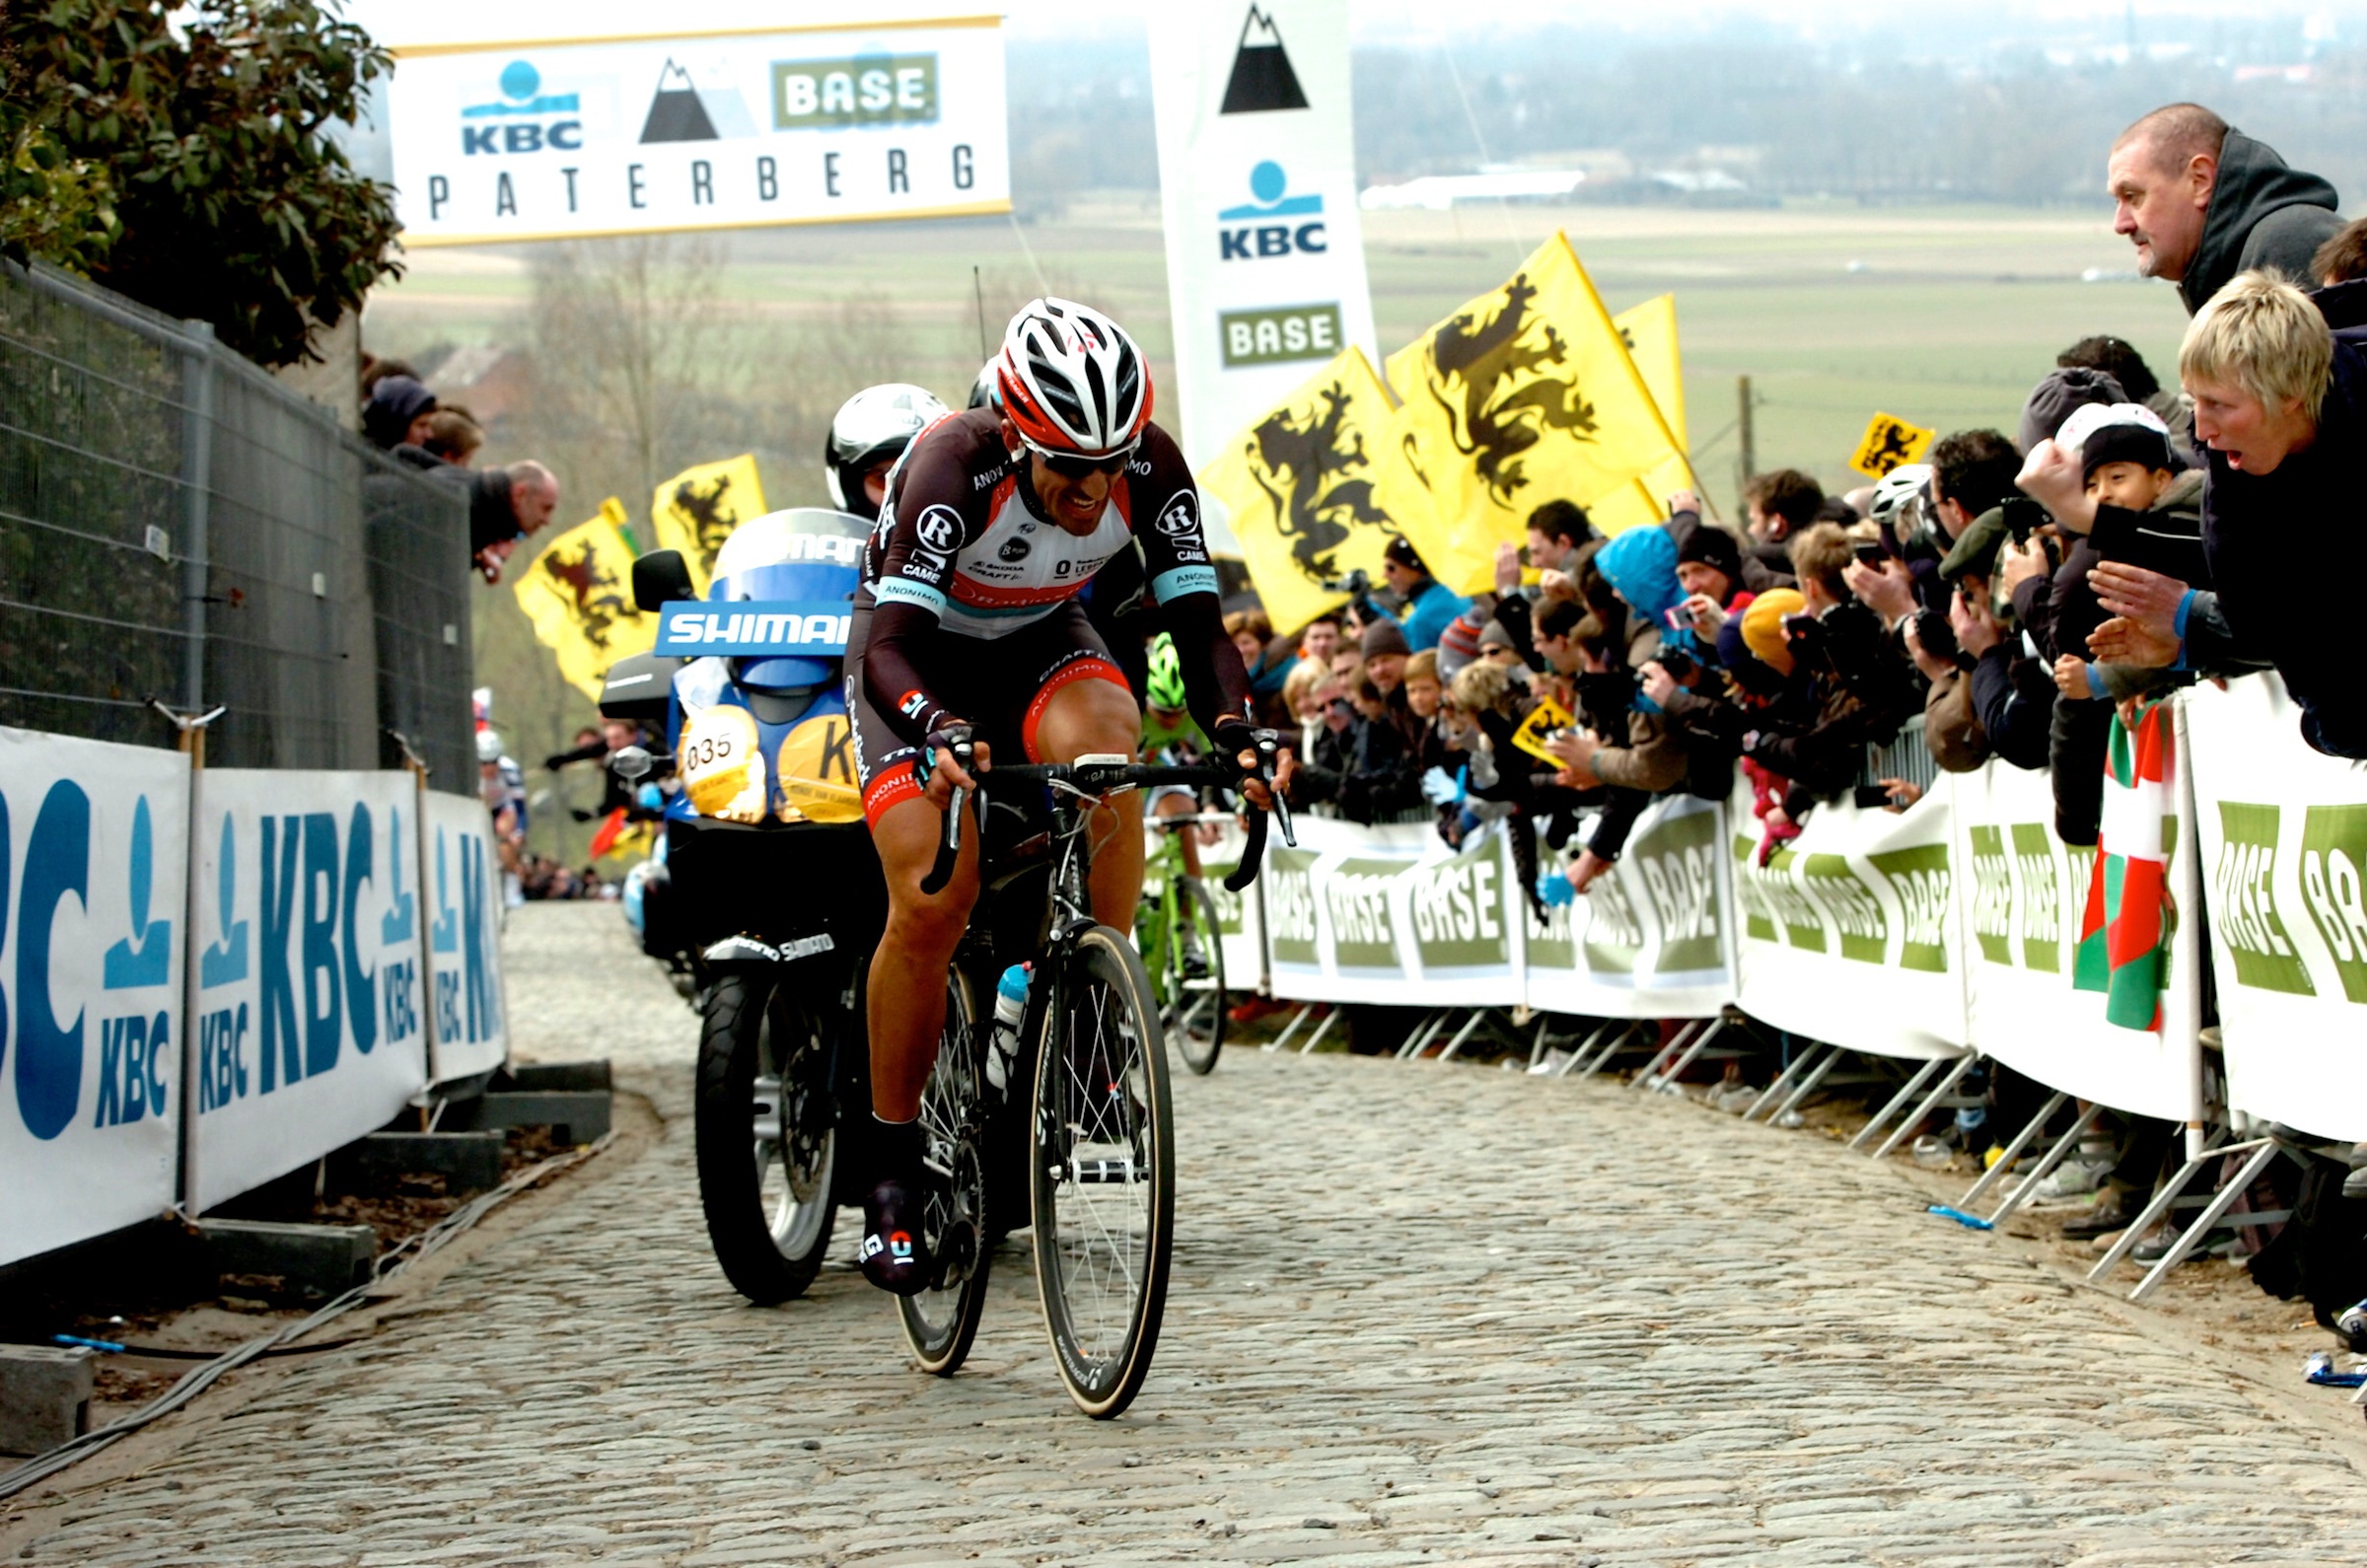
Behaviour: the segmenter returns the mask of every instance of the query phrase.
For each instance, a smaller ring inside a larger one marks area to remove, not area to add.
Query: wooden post
[[[1757,471],[1756,456],[1752,379],[1748,374],[1738,377],[1738,415],[1739,457],[1738,493]]]

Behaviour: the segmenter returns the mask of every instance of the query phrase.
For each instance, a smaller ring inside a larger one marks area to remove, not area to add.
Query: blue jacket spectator
[[[1383,568],[1388,587],[1405,603],[1402,620],[1407,643],[1413,652],[1435,648],[1447,627],[1470,607],[1470,601],[1450,591],[1432,577],[1416,551],[1403,535],[1395,535],[1385,548]]]

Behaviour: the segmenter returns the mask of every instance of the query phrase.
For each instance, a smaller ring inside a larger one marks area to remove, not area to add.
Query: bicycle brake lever
[[[1278,738],[1272,730],[1261,730],[1256,738],[1259,760],[1259,776],[1268,788],[1272,815],[1276,818],[1285,844],[1295,849],[1297,845],[1290,812],[1285,799],[1275,782],[1278,765]]]

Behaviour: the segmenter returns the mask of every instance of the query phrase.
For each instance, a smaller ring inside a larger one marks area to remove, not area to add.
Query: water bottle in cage
[[[1009,966],[999,979],[984,1071],[991,1085],[999,1092],[1007,1091],[1011,1065],[1016,1055],[1018,1034],[1025,1010],[1032,965],[1024,963]]]

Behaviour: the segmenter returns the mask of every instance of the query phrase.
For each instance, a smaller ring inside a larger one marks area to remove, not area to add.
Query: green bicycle
[[[1182,833],[1204,823],[1233,821],[1230,813],[1200,813],[1147,819],[1146,824],[1159,831],[1158,847],[1146,858],[1144,888],[1135,927],[1135,938],[1168,1037],[1175,1041],[1185,1065],[1197,1076],[1212,1072],[1222,1047],[1228,1008],[1222,935],[1216,903],[1201,878],[1187,876]]]

